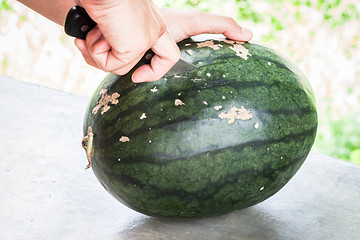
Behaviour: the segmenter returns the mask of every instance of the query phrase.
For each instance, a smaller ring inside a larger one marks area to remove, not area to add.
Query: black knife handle
[[[69,11],[66,18],[64,26],[65,32],[67,34],[74,37],[85,40],[86,38],[87,33],[91,30],[97,25],[86,12],[85,9],[79,6],[73,6]]]
[[[64,26],[65,33],[70,36],[85,40],[88,33],[91,30],[98,24],[90,18],[85,9],[79,6],[73,6],[69,11],[66,18]],[[144,64],[148,64],[150,63],[152,58],[155,54],[154,53],[150,48],[144,55],[140,61],[140,62]]]

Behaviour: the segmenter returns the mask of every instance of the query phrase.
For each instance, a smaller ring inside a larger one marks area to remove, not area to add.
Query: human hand
[[[179,42],[189,37],[205,33],[214,34],[222,34],[226,37],[233,40],[246,42],[251,40],[253,36],[252,32],[249,30],[240,26],[234,19],[230,17],[213,14],[198,10],[177,10],[169,8],[161,8],[160,11],[166,22],[168,31],[170,32],[175,42]],[[133,75],[133,80],[142,79],[139,71],[135,71]]]
[[[90,15],[92,10],[87,9],[89,14],[99,25],[87,35],[86,42],[77,38],[75,43],[88,63],[105,71],[112,72],[121,75],[127,73],[141,58],[148,48],[152,48],[156,55],[153,58],[150,65],[144,65],[138,68],[133,74],[132,78],[134,82],[140,82],[153,81],[160,78],[175,64],[179,57],[179,50],[175,43],[189,37],[203,33],[220,33],[231,39],[241,41],[249,41],[252,37],[252,33],[239,25],[232,18],[213,14],[195,10],[183,11],[166,8],[162,8],[160,11],[165,20],[164,22],[157,8],[151,3],[156,12],[159,25],[162,31],[166,22],[167,26],[167,30],[161,35],[162,32],[152,31],[153,36],[158,36],[158,38],[149,36],[147,30],[137,20],[134,25],[129,21],[127,26],[120,26],[113,23],[121,23],[116,19],[119,14],[114,7],[109,7],[101,14],[94,16]],[[108,1],[82,0],[82,5],[86,8],[85,2],[100,2],[103,3]],[[132,33],[133,30],[141,33],[143,37],[139,39],[136,35]],[[124,34],[121,29],[127,29],[130,35]],[[105,24],[104,18],[109,18],[108,25]],[[118,47],[122,47],[123,51],[116,50]],[[110,18],[110,13],[114,13],[114,17]],[[135,24],[140,24],[139,29],[135,29],[137,25]],[[99,20],[104,21],[103,24],[99,24]],[[132,0],[132,3],[140,1]],[[141,48],[136,46],[148,46]]]
[[[82,53],[84,58],[88,64],[106,71],[121,75],[125,74],[132,69],[143,56],[146,51],[151,48],[155,54],[151,60],[151,64],[142,66],[137,69],[133,77],[133,82],[152,81],[160,78],[179,60],[180,52],[176,44],[171,35],[166,28],[165,22],[160,13],[158,8],[149,0],[80,0],[75,3],[84,7],[92,19],[97,22],[97,26],[87,34],[86,40],[76,39],[75,44]]]

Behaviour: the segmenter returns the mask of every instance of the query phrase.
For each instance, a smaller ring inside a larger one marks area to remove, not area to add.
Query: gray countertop
[[[110,240],[127,239],[195,239],[199,240],[222,239],[334,239],[360,239],[360,166],[320,155],[310,154],[301,169],[285,187],[272,197],[258,205],[219,217],[200,219],[162,219],[145,216],[122,205],[109,195],[97,181],[91,170],[83,170],[87,163],[85,155],[80,144],[82,137],[82,122],[88,98],[76,96],[0,76],[0,151],[1,155],[0,178],[0,240],[19,239],[53,240],[62,239]]]

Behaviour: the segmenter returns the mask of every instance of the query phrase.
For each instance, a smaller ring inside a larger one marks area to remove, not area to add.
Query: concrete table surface
[[[90,240],[95,239],[107,240],[134,239],[195,239],[199,240],[224,239],[339,239],[360,239],[360,166],[320,155],[311,154],[297,174],[285,187],[272,197],[257,205],[219,217],[200,219],[162,219],[145,216],[122,205],[106,192],[97,180],[91,170],[83,170],[87,163],[84,152],[80,145],[82,137],[82,122],[88,98],[76,96],[0,76],[0,156],[1,160],[0,171],[0,240],[29,239],[35,240],[82,239]]]

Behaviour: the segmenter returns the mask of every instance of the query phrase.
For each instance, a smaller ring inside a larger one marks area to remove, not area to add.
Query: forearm
[[[63,25],[66,17],[67,13],[72,6],[74,6],[74,1],[72,0],[18,0],[18,1],[32,9],[50,20],[60,25]]]

